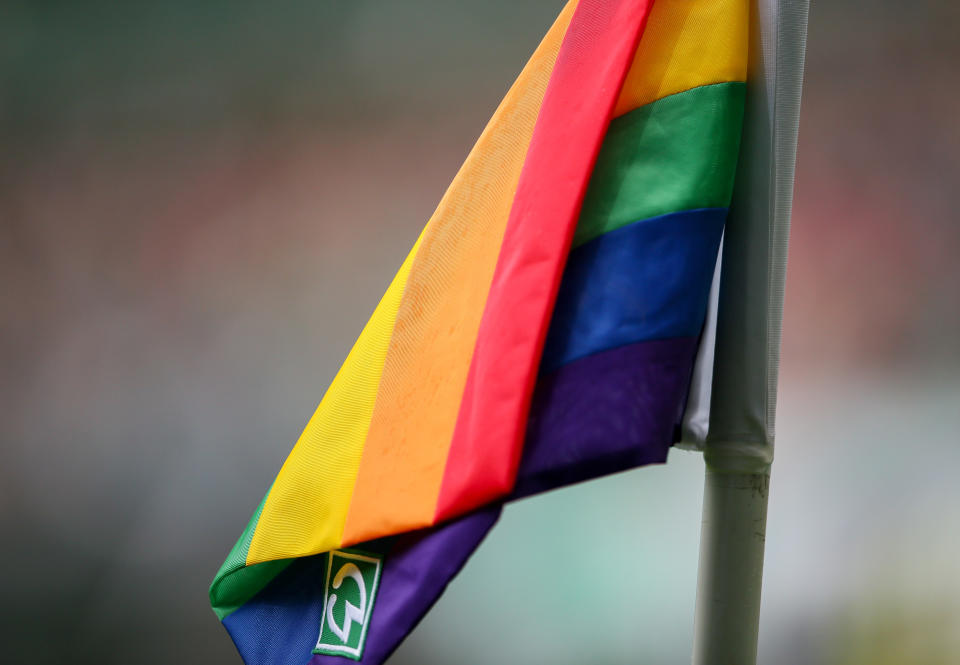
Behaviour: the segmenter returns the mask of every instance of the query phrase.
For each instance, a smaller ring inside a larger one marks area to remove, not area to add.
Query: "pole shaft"
[[[756,659],[769,480],[769,473],[726,473],[712,470],[708,467],[705,478],[704,502],[695,622],[693,665],[755,665]]]

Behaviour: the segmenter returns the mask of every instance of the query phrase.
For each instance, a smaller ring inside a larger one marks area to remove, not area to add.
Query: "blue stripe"
[[[658,216],[641,220],[602,235],[571,251],[560,288],[541,363],[541,373],[549,372],[565,364],[594,353],[628,344],[657,339],[698,336],[704,321],[709,291],[727,208],[705,208]]]
[[[319,636],[327,560],[327,553],[295,560],[252,599],[221,620],[232,638],[246,665],[303,665],[309,661]]]

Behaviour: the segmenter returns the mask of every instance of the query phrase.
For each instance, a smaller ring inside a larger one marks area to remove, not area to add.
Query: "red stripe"
[[[571,21],[547,89],[518,186],[481,323],[437,503],[437,521],[461,514],[508,493],[512,489],[522,448],[530,400],[555,299],[589,177],[618,96],[654,0],[581,0]]]

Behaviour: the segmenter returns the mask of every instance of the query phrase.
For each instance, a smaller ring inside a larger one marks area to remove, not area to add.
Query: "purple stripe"
[[[498,519],[501,511],[501,505],[493,505],[429,530],[410,533],[399,537],[384,558],[384,567],[367,634],[366,643],[360,663],[369,664],[382,663],[417,624],[439,597],[449,582],[458,572]],[[314,655],[309,665],[342,665],[347,661],[338,656]]]
[[[512,498],[517,498],[645,464],[664,462],[674,438],[674,426],[679,421],[689,383],[698,340],[695,336],[632,344],[592,355],[564,366],[538,380],[532,402],[525,445]]]

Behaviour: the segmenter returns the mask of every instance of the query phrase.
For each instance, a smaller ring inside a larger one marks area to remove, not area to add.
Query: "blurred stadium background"
[[[240,660],[207,604],[207,585],[276,472],[376,302],[495,106],[561,5],[561,0],[374,2],[370,0],[10,2],[0,5],[0,492],[0,660],[11,663],[236,663]],[[780,665],[943,664],[960,662],[960,249],[960,224],[955,203],[960,175],[960,11],[954,3],[864,0],[812,2],[785,324],[778,443],[771,498],[759,660]],[[675,451],[670,462],[514,504],[443,599],[393,659],[392,663],[689,663],[703,464],[694,454]]]

